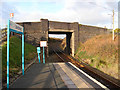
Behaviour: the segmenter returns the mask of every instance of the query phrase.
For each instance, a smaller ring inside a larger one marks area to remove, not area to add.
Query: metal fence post
[[[40,64],[40,56],[38,52],[38,56],[39,62]]]
[[[8,20],[7,35],[7,88],[9,88],[9,40],[10,32],[9,28],[10,24],[10,20]]]
[[[24,33],[23,31],[22,38],[22,73],[24,76]],[[23,30],[24,30],[24,29],[23,28]]]
[[[44,47],[43,48],[43,62],[45,65],[45,58]]]

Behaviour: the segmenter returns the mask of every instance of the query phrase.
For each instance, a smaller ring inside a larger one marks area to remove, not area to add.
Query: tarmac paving
[[[91,79],[87,77],[82,73],[80,72],[68,62],[60,62],[58,63],[45,63],[47,64],[39,63],[35,63],[30,66],[29,69],[26,70],[25,75],[22,76],[17,79],[10,87],[11,88],[63,88],[67,89],[74,88],[72,89],[79,88],[101,88],[100,86],[95,83],[93,82],[95,81],[89,80]]]
[[[26,71],[24,75],[17,79],[10,87],[11,88],[67,88],[67,87],[57,71],[52,63],[42,64],[44,63],[36,63],[34,64]]]

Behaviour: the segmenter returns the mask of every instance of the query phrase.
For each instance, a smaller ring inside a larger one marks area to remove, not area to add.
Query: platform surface
[[[53,63],[53,64],[57,70],[61,77],[63,81],[64,81],[68,88],[90,88],[88,89],[92,88],[90,89],[96,88],[100,89],[101,88],[107,88],[105,87],[100,84],[98,83],[100,82],[96,82],[98,81],[91,79],[93,78],[89,78],[92,76],[87,75],[86,76],[84,71],[84,73],[80,71],[76,68],[76,66],[69,62],[64,62],[66,63],[62,62],[58,62],[60,63]]]
[[[57,70],[62,78],[64,82],[65,82],[69,89],[70,88],[74,88],[72,87],[77,88],[94,88],[90,85],[83,79],[73,70],[66,64],[68,63],[54,63],[54,64],[57,69]]]
[[[44,64],[34,63],[36,64],[34,64],[26,71],[24,76],[22,76],[13,83],[10,87],[11,88],[67,88],[67,87],[56,70],[53,65],[52,63]]]
[[[101,88],[101,87],[89,78],[84,75],[84,74],[77,70],[74,66],[69,63],[71,62],[61,62],[57,63],[45,63],[47,64],[37,63],[34,64],[26,71],[24,76],[22,76],[13,83],[10,87],[11,88]]]

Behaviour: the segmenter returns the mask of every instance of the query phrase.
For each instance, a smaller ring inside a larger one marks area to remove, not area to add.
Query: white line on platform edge
[[[107,89],[105,90],[111,90],[109,89],[105,86],[90,76],[81,70],[70,62],[67,62],[70,64],[74,67],[79,71],[89,78],[96,83],[103,88]]]

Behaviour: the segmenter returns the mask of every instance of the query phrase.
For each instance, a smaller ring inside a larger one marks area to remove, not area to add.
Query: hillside
[[[22,60],[21,59],[22,55],[21,57],[22,53],[22,48],[21,43],[22,45],[21,41],[22,40],[17,37],[14,36],[10,38],[10,59],[9,63],[10,67],[10,77],[14,77],[17,73],[18,72],[21,70],[21,62]],[[2,76],[3,82],[6,82],[6,72],[7,68],[6,70],[7,64],[7,43],[4,43],[2,46]],[[33,59],[36,55],[36,47],[33,46],[27,43],[25,43],[25,64],[29,63],[31,59]]]
[[[107,74],[112,76],[118,79],[118,36],[115,37],[115,41],[112,40],[112,35],[110,34],[108,35],[102,35],[96,36],[90,39],[89,39],[84,43],[80,43],[79,47],[76,52],[75,58],[76,58],[84,62],[89,64],[94,67],[104,72],[104,73],[108,73]]]

